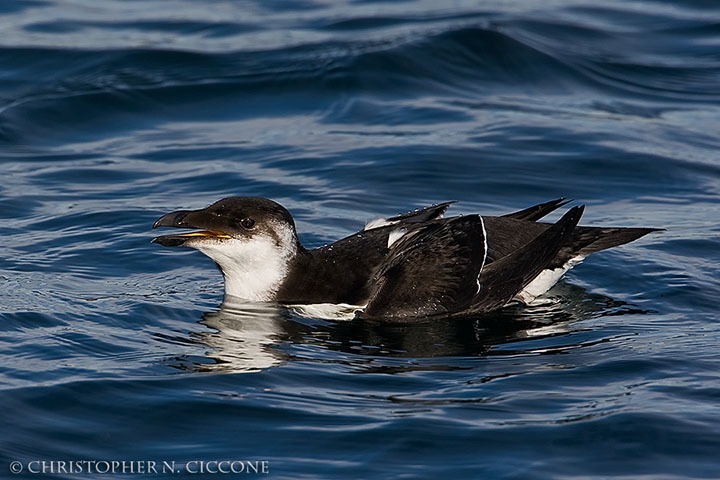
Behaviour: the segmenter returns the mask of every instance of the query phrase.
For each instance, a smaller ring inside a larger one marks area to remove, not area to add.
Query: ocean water
[[[0,13],[0,478],[215,478],[218,467],[244,470],[233,476],[287,479],[403,478],[530,479],[720,479],[720,326],[717,303],[720,292],[720,4],[710,0],[506,1],[377,1],[3,0]],[[502,214],[563,195],[587,206],[583,224],[660,227],[666,231],[591,257],[571,271],[540,306],[508,308],[482,318],[402,324],[312,319],[266,305],[222,305],[222,279],[210,260],[197,252],[150,245],[152,222],[167,211],[201,207],[228,195],[258,195],[278,200],[294,214],[303,243],[315,247],[354,232],[368,220],[447,200],[457,200],[452,213]]]

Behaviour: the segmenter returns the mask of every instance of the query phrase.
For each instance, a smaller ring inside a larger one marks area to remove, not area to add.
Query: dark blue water
[[[175,461],[176,474],[157,472],[166,478],[202,478],[198,464],[220,460],[266,462],[269,474],[240,474],[284,479],[397,478],[539,479],[550,478],[720,478],[720,327],[717,304],[720,287],[720,6],[714,1],[547,2],[241,1],[3,0],[0,11],[0,478],[109,478],[100,462],[92,472],[58,473],[60,461]],[[513,307],[481,319],[397,325],[361,321],[328,322],[264,307],[221,307],[222,279],[209,260],[197,252],[163,249],[150,243],[152,221],[170,210],[202,207],[227,195],[260,195],[280,201],[295,214],[303,242],[314,247],[356,231],[367,220],[446,200],[460,200],[453,212],[504,213],[564,195],[587,205],[585,224],[662,227],[668,231],[590,257],[550,293],[550,303],[526,308]],[[148,478],[136,471],[121,478]]]

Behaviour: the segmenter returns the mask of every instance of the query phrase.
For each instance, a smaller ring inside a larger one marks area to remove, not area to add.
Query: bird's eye
[[[254,227],[256,222],[251,218],[245,218],[240,221],[240,225],[244,228],[249,230],[253,228]]]

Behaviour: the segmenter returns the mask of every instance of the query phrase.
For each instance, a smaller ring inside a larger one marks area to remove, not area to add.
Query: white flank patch
[[[330,320],[351,320],[355,317],[356,313],[363,310],[366,306],[360,306],[341,303],[342,304],[322,303],[320,304],[294,305],[287,306],[292,310],[299,315],[306,317]]]
[[[403,227],[392,230],[389,235],[388,238],[387,248],[389,248],[400,239],[408,232],[408,228]]]
[[[189,246],[197,249],[212,259],[221,267],[225,281],[225,295],[256,302],[273,300],[276,292],[287,274],[288,264],[297,251],[296,241],[292,229],[282,225],[273,225],[275,231],[280,237],[280,246],[272,237],[258,234],[248,239],[227,239],[209,240],[205,238],[201,240],[188,242]]]
[[[584,260],[585,256],[578,256],[573,258],[561,267],[554,269],[545,269],[537,276],[520,292],[513,298],[526,304],[532,303],[538,297],[544,294],[554,286],[567,271]]]
[[[378,219],[371,220],[367,222],[363,230],[363,231],[367,231],[373,229],[379,228],[396,224],[400,221],[399,220],[391,221],[387,219],[383,218],[376,218]]]

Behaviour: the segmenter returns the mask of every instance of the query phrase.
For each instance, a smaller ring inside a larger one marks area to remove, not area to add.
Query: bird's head
[[[225,294],[253,301],[270,301],[287,274],[290,262],[297,254],[299,246],[293,218],[283,206],[268,199],[256,197],[230,197],[218,201],[201,210],[182,210],[169,213],[161,217],[153,224],[153,228],[170,227],[194,229],[190,232],[158,236],[151,241],[167,247],[185,246],[197,249],[215,261],[225,277]]]

